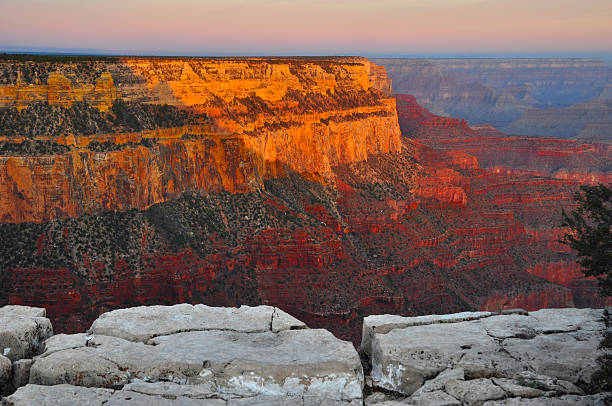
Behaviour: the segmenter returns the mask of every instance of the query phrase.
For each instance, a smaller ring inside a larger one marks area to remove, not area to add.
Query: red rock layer
[[[362,316],[377,313],[420,314],[521,306],[531,308],[603,304],[594,293],[594,281],[574,277],[571,254],[554,245],[560,208],[571,206],[576,184],[566,180],[497,174],[481,169],[471,155],[463,150],[444,152],[399,136],[396,114],[386,115],[393,104],[374,92],[360,93],[370,77],[363,64],[325,65],[306,63],[301,67],[277,62],[257,62],[250,71],[243,60],[226,66],[217,62],[194,64],[135,60],[122,65],[144,80],[138,86],[123,82],[122,94],[158,95],[162,99],[214,113],[219,127],[234,128],[233,134],[188,141],[167,137],[151,148],[138,147],[101,155],[82,150],[55,157],[22,158],[23,165],[5,164],[5,181],[13,202],[24,202],[17,211],[8,203],[3,208],[17,224],[0,224],[1,235],[19,237],[19,244],[2,258],[0,302],[46,306],[58,332],[83,331],[99,313],[114,308],[143,304],[187,302],[226,305],[266,303],[278,306],[315,326],[327,327],[341,337],[359,342]],[[399,98],[400,121],[419,134],[433,134],[442,139],[446,133],[473,131],[459,120],[436,118],[413,104],[404,116]],[[292,83],[291,76],[325,95],[315,107],[321,111],[299,111],[309,104],[306,98],[289,108],[273,81]],[[57,210],[56,218],[82,214],[79,200],[97,205],[92,210],[142,208],[161,201],[145,211],[108,212],[45,224],[27,224],[16,213],[27,213],[30,219],[46,221],[44,210]],[[259,112],[238,101],[256,91],[272,110]],[[355,89],[362,105],[338,107],[343,95],[330,95],[332,87],[340,92]],[[29,185],[49,185],[48,202],[42,209],[28,190]],[[198,197],[205,203],[191,205],[175,197],[186,190],[219,192]],[[99,224],[108,224],[113,234],[94,239]],[[80,181],[60,179],[61,171],[72,171]],[[298,124],[280,125],[293,115]],[[212,87],[223,103],[207,94]],[[47,171],[33,178],[38,167]]]
[[[545,244],[547,254],[536,260],[535,264],[524,268],[527,272],[554,283],[570,288],[574,295],[573,301],[582,306],[597,306],[607,302],[598,297],[595,281],[585,278],[568,247],[557,242],[566,231],[559,227],[562,208],[569,209],[576,207],[572,197],[582,183],[610,182],[612,178],[608,165],[612,158],[609,151],[594,145],[559,139],[536,137],[518,137],[508,136],[488,126],[471,129],[464,120],[436,116],[421,106],[409,95],[397,95],[397,106],[400,125],[405,134],[439,151],[445,151],[463,163],[465,168],[476,168],[478,164],[490,170],[468,180],[472,194],[486,199],[491,203],[512,214],[520,224],[520,228],[539,244]],[[460,196],[457,187],[466,190],[466,179],[453,179],[450,172],[444,171],[439,183],[433,182],[433,178],[424,178],[429,189],[443,191],[449,196]],[[531,308],[538,308],[533,298],[517,299],[502,297],[506,302],[516,304],[525,299]],[[499,305],[497,298],[482,308]],[[553,261],[550,255],[570,254]],[[539,307],[547,307],[543,297]],[[468,157],[472,157],[476,162],[470,162]],[[596,172],[600,167],[604,172]]]
[[[570,140],[542,137],[510,136],[502,133],[487,125],[470,128],[464,120],[436,116],[418,104],[412,95],[397,95],[398,115],[402,131],[407,135],[439,150],[448,152],[469,154],[476,157],[481,167],[509,175],[527,175],[551,177],[592,184],[612,182],[612,174],[609,170],[609,163],[612,159],[612,152],[603,146]]]

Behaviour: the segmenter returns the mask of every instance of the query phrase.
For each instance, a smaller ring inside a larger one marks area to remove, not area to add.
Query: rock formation
[[[440,151],[401,135],[394,98],[386,97],[389,84],[382,70],[363,58],[234,58],[222,59],[114,58],[88,61],[29,63],[0,61],[0,84],[13,87],[20,71],[22,83],[44,83],[58,71],[77,89],[109,72],[120,98],[104,113],[76,99],[70,107],[33,101],[22,110],[10,109],[5,117],[25,117],[23,126],[40,122],[42,112],[47,112],[52,135],[6,135],[0,159],[0,281],[0,304],[43,305],[58,332],[73,333],[85,330],[100,313],[121,307],[188,302],[230,306],[267,304],[280,307],[314,327],[325,327],[343,339],[359,342],[363,315],[386,313],[414,315],[472,310],[491,310],[519,306],[531,311],[544,307],[599,306],[605,303],[597,294],[596,281],[579,277],[572,254],[555,242],[561,230],[556,228],[562,207],[570,208],[577,182],[485,171],[470,152]],[[436,128],[439,134],[468,126],[459,120],[434,120],[423,128]],[[61,126],[53,118],[75,116],[71,126]],[[147,115],[144,106],[158,106],[157,115]]]
[[[599,367],[596,360],[603,352],[598,346],[605,329],[601,310],[555,309],[530,313],[518,310],[495,314],[487,312],[414,317],[382,315],[366,317],[363,327],[362,359],[351,344],[337,339],[326,330],[312,329],[278,308],[267,306],[231,308],[179,305],[126,308],[102,314],[86,333],[45,335],[38,351],[21,354],[18,361],[0,357],[0,385],[5,389],[2,404],[7,406],[88,404],[93,405],[176,405],[363,405],[384,405],[407,404],[416,405],[573,404],[600,405],[609,394],[599,393],[591,383],[596,380]],[[27,319],[48,323],[43,309],[12,306],[0,308],[4,323],[0,325],[0,337],[19,337],[12,347],[27,348],[39,339],[29,335],[21,336],[18,324]]]
[[[466,156],[472,156],[477,159],[474,164],[497,173],[503,173],[513,175],[528,175],[561,179],[591,184],[612,182],[612,175],[609,164],[612,159],[612,150],[603,145],[556,138],[519,136],[511,136],[503,133],[488,125],[470,127],[465,120],[435,115],[417,103],[415,96],[402,94],[396,95],[399,121],[403,134],[438,150]]]
[[[519,135],[533,135],[563,138],[575,138],[583,131],[604,141],[610,134],[610,104],[608,88],[612,82],[612,69],[598,59],[555,58],[521,59],[374,59],[375,63],[383,65],[393,80],[394,93],[414,95],[419,103],[439,115],[465,118],[472,125],[490,124],[507,133]]]
[[[593,357],[598,351],[605,329],[601,310],[581,309],[554,309],[527,313],[523,311],[509,311],[499,315],[486,312],[417,317],[381,316],[369,316],[364,319],[362,350],[370,356],[372,384],[406,396],[405,400],[380,403],[385,405],[416,404],[475,405],[530,404],[603,404],[605,395],[585,395],[600,367]]]

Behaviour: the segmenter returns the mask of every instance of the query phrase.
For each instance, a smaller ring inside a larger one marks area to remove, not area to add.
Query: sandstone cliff
[[[72,101],[85,101],[105,112],[118,93],[126,100],[177,105],[214,117],[213,131],[208,127],[194,130],[207,136],[199,142],[183,142],[167,131],[150,132],[140,136],[159,141],[154,148],[127,148],[120,151],[94,153],[86,149],[92,137],[83,140],[82,134],[67,134],[60,142],[81,148],[59,156],[23,157],[0,157],[1,220],[5,222],[40,221],[106,210],[144,209],[153,204],[177,197],[184,191],[219,191],[242,192],[259,188],[266,176],[275,176],[283,167],[295,172],[326,176],[334,165],[366,160],[368,155],[400,151],[401,145],[394,100],[383,96],[375,87],[387,90],[384,74],[367,60],[351,59],[347,61],[284,59],[206,60],[124,59],[107,63],[96,86],[73,87],[69,79],[57,72],[49,73],[47,86],[23,84],[0,86],[4,95],[0,105],[14,105],[21,109],[38,99],[68,107]],[[136,134],[129,137],[114,136],[109,139],[116,143],[140,140]],[[2,67],[5,71],[19,70],[21,66],[4,63]],[[97,90],[108,84],[108,97],[102,97]],[[25,98],[16,90],[26,86],[30,96]],[[107,135],[97,135],[95,141],[109,140]]]

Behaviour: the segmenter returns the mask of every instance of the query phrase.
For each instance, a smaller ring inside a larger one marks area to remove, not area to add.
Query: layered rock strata
[[[207,115],[214,123],[200,128],[176,129],[179,137],[170,130],[111,136],[103,133],[85,137],[81,134],[66,134],[60,142],[74,147],[69,153],[47,156],[0,156],[0,220],[4,222],[39,222],[108,210],[144,209],[156,203],[176,198],[186,191],[238,193],[261,188],[265,179],[279,176],[289,171],[327,177],[333,166],[366,160],[369,155],[401,151],[400,133],[395,112],[395,100],[380,92],[389,90],[383,70],[363,58],[329,59],[162,59],[128,58],[99,62],[95,69],[80,63],[52,65],[58,72],[48,73],[47,90],[33,84],[26,88],[40,96],[24,98],[10,89],[24,87],[19,78],[16,85],[2,86],[0,106],[23,108],[40,99],[56,105],[69,106],[71,102],[84,100],[103,111],[108,109],[119,93],[125,101],[172,105]],[[69,77],[79,82],[80,71],[89,69],[100,74],[110,91],[105,103],[99,104],[97,93],[89,99],[73,88]],[[90,151],[87,147],[92,140],[121,144],[144,139],[157,141],[155,148],[130,148],[109,152]],[[0,72],[6,75],[26,69],[21,63],[0,61]],[[52,96],[57,81],[64,83],[67,90],[59,97]],[[187,132],[203,135],[199,140],[187,142],[179,138]]]

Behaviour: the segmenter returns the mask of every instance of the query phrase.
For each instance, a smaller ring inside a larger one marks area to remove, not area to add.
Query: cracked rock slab
[[[15,306],[11,305],[0,308],[0,354],[13,361],[25,358],[30,358],[41,351],[43,341],[54,333],[50,320],[40,315],[45,313],[43,309],[35,308],[24,306]]]
[[[513,398],[500,401],[493,401],[485,402],[482,406],[596,406],[609,404],[605,400],[606,396],[610,396],[612,394],[599,394],[595,395],[583,396],[568,395],[557,398],[542,397],[530,399],[518,398]]]
[[[496,385],[489,379],[475,379],[470,381],[452,380],[446,383],[445,387],[445,391],[453,397],[460,400],[467,405],[478,405],[488,400],[493,400],[504,399],[506,396],[506,392],[500,387]]]
[[[407,400],[408,403],[420,406],[461,406],[461,402],[456,399],[445,392],[440,390],[430,392],[424,392],[419,394],[415,394],[408,399]]]
[[[573,333],[563,333],[539,335],[530,340],[517,339],[513,338],[505,340],[502,345],[505,350],[522,363],[530,366],[531,371],[575,383],[581,380],[588,383],[593,375],[599,368],[596,361],[599,345],[603,336],[599,332],[593,331],[588,337],[576,338]]]
[[[241,397],[260,395],[282,396],[291,395],[322,397],[331,400],[353,400],[362,398],[363,374],[359,357],[350,343],[339,340],[326,330],[305,329],[301,330],[286,330],[278,332],[252,333],[217,330],[187,332],[155,337],[146,344],[109,336],[97,335],[86,345],[83,335],[65,336],[57,340],[49,340],[48,351],[35,359],[30,372],[30,383],[51,385],[65,383],[84,386],[116,388],[137,380],[147,382],[168,381],[184,384],[209,385],[211,392],[234,395]]]
[[[492,312],[463,312],[459,313],[440,315],[429,315],[412,317],[408,317],[393,315],[373,315],[365,317],[363,321],[361,349],[366,355],[371,355],[371,345],[374,334],[385,334],[394,329],[398,329],[415,326],[445,323],[453,323],[478,319],[493,316]]]
[[[445,386],[448,381],[453,380],[465,380],[465,374],[463,368],[455,368],[453,369],[448,369],[443,371],[439,374],[433,379],[429,380],[415,392],[415,395],[420,394],[426,392],[430,392],[442,390]]]
[[[418,323],[405,327],[396,316],[366,318],[371,322],[364,326],[364,335],[369,331],[370,339],[365,341],[371,350],[372,377],[374,385],[409,396],[419,389],[421,393],[440,389],[440,385],[430,388],[438,374],[447,369],[463,368],[466,379],[472,379],[496,377],[512,379],[518,374],[528,371],[547,376],[557,382],[550,385],[557,394],[582,394],[574,384],[580,382],[588,384],[598,367],[596,360],[602,352],[598,347],[604,328],[601,310],[581,309],[555,309],[525,314],[521,312],[499,315],[475,314],[472,320],[462,321],[463,315],[443,317],[444,322],[428,324]],[[514,378],[514,382],[502,381],[507,387],[509,393],[518,396],[535,396],[535,392],[520,387],[525,386],[541,390],[544,384],[537,386],[527,385]]]
[[[107,389],[78,387],[69,385],[45,386],[31,384],[20,388],[13,394],[3,399],[3,406],[30,406],[34,405],[41,406],[72,406],[76,405],[89,406],[102,406],[110,397],[114,391]]]
[[[156,383],[129,385],[120,390],[116,390],[74,386],[65,384],[50,386],[30,384],[21,388],[14,394],[4,399],[3,406],[70,406],[74,405],[95,406],[118,406],[122,405],[139,406],[252,406],[316,406],[320,405],[333,406],[358,406],[362,404],[361,400],[334,400],[313,396],[289,395],[278,396],[270,395],[259,395],[242,398],[234,396],[220,396],[216,394],[204,393],[198,389],[196,385],[175,385],[171,383],[162,382]]]
[[[305,324],[280,309],[269,306],[242,306],[238,308],[214,307],[203,305],[178,304],[173,306],[143,306],[116,310],[102,314],[91,326],[89,333],[95,335],[105,335],[118,337],[131,341],[145,342],[154,337],[189,331],[222,330],[250,333],[271,331],[278,332],[286,330],[306,328]]]
[[[474,366],[479,370],[487,365],[480,361],[485,358],[492,358],[498,354],[498,345],[479,324],[468,322],[423,325],[400,329],[395,329],[385,334],[376,334],[372,346],[372,377],[375,385],[390,390],[410,395],[422,386],[425,380],[433,378],[439,373],[450,367],[459,366],[467,354],[471,354]],[[472,367],[472,362],[466,362],[460,366],[465,365],[464,369],[468,372],[468,367]]]

